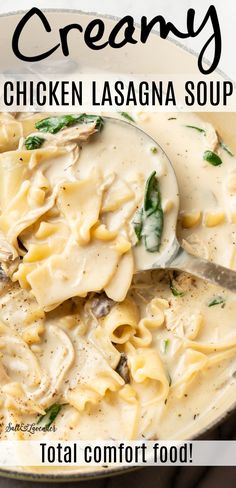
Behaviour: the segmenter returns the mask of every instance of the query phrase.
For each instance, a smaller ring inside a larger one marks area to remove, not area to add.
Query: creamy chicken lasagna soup
[[[236,270],[236,161],[232,151],[213,126],[194,114],[115,114],[116,118],[128,118],[131,125],[111,123],[99,116],[83,114],[78,115],[38,114],[0,114],[0,260],[2,265],[0,307],[0,379],[1,439],[42,439],[174,439],[187,438],[217,417],[226,398],[234,398],[236,390],[236,295],[186,274],[161,270],[136,273],[140,262],[153,262],[153,252],[159,260],[173,240],[178,213],[177,235],[181,243],[189,252]],[[140,144],[136,144],[137,136],[132,124],[140,127],[158,141],[174,165],[180,193],[180,203],[174,176],[159,146],[145,143],[140,135]],[[8,422],[43,425],[45,431],[6,433]]]

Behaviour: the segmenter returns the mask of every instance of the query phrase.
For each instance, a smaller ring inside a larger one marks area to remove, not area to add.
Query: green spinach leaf
[[[37,136],[30,136],[26,138],[25,142],[25,146],[27,150],[32,150],[39,149],[43,144],[45,140],[44,138]]]
[[[95,122],[95,126],[97,130],[101,130],[104,124],[102,117],[96,115],[82,114],[79,115],[75,114],[69,115],[64,115],[56,117],[49,117],[44,119],[40,121],[35,124],[36,129],[43,132],[48,132],[52,134],[56,134],[58,132],[63,128],[72,126],[76,124],[83,124],[83,123],[87,124]]]
[[[41,424],[45,427],[50,427],[51,425],[55,420],[61,409],[65,404],[58,404],[56,403],[45,409],[45,414],[40,416],[37,422],[37,424]]]
[[[144,202],[143,207],[136,212],[133,222],[134,229],[139,242],[143,239],[147,252],[158,252],[161,244],[164,222],[164,217],[161,202],[161,197],[158,180],[156,176],[156,170],[149,177],[146,183],[144,195]]]

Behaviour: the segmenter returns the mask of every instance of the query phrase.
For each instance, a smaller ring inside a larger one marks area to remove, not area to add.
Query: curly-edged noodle
[[[23,135],[23,128],[21,123],[16,120],[9,114],[5,114],[1,113],[0,118],[0,152],[10,151],[16,149],[18,145],[20,139]]]
[[[136,347],[145,347],[150,345],[152,341],[152,331],[161,327],[164,325],[165,317],[164,312],[169,306],[167,300],[163,299],[154,298],[147,307],[147,316],[139,321],[135,335],[130,338],[130,342]]]
[[[229,359],[235,358],[236,352],[236,346],[221,352],[216,352],[209,356],[208,362],[209,366],[213,366],[218,364]]]
[[[172,378],[173,382],[172,387],[173,391],[177,398],[182,398],[183,396],[189,388],[192,382],[198,374],[200,372],[208,366],[208,357],[204,354],[195,350],[188,348],[183,354],[180,359],[179,363],[175,372],[174,378]]]
[[[152,396],[147,403],[148,404],[156,403],[162,399],[167,398],[169,389],[169,383],[167,375],[164,369],[163,364],[156,350],[152,348],[141,348],[135,349],[130,343],[126,343],[125,350],[127,355],[129,368],[130,370],[131,376],[135,383],[143,383],[145,388],[150,388],[152,392]],[[142,404],[142,400],[140,397],[140,401]]]
[[[105,330],[102,326],[98,325],[98,326],[94,328],[91,332],[89,336],[91,342],[100,352],[104,357],[109,365],[110,366],[114,369],[116,368],[118,363],[119,363],[120,355],[119,351],[117,350],[112,341],[109,331]]]
[[[188,340],[184,341],[183,345],[186,349],[190,347],[192,349],[197,350],[206,354],[209,353],[223,351],[236,347],[236,337],[233,336],[233,337],[228,340],[225,340],[221,342],[202,343],[200,342],[190,341]]]
[[[133,258],[130,249],[131,245],[127,238],[109,230],[104,224],[98,224],[104,189],[104,179],[98,169],[94,168],[87,178],[78,180],[73,173],[73,166],[76,160],[77,149],[73,146],[57,146],[55,142],[48,146],[32,151],[18,151],[2,154],[0,158],[1,165],[0,170],[0,204],[2,211],[0,218],[0,230],[9,245],[15,247],[15,252],[19,251],[17,238],[21,235],[21,242],[26,247],[26,252],[13,278],[19,281],[22,287],[31,289],[38,302],[48,311],[66,299],[76,295],[85,296],[87,292],[106,289],[109,296],[121,301],[127,293],[133,274]],[[98,279],[97,268],[92,264],[95,260],[102,271]],[[47,281],[48,291],[41,285]],[[50,217],[49,212],[54,210],[55,214]],[[54,215],[60,217],[55,222]],[[116,296],[118,288],[121,294]],[[68,286],[64,287],[65,278]],[[129,192],[129,199],[133,195]],[[77,268],[73,265],[77,261]]]
[[[53,188],[51,192],[47,192],[47,189],[41,187],[40,181],[35,178],[30,168],[32,164],[40,168],[40,173],[47,177],[49,184],[52,177],[47,171],[47,166],[53,159],[56,165],[60,167],[61,162],[66,160],[67,164],[74,162],[70,155],[68,160],[68,152],[64,149],[53,149],[41,149],[36,152],[38,153],[25,151],[17,151],[5,153],[0,155],[0,205],[2,212],[0,219],[0,229],[12,244],[16,246],[16,241],[21,232],[38,220],[44,214],[53,207],[58,189],[56,184],[60,182],[60,176],[58,176],[58,181],[54,180]],[[61,172],[66,169],[65,162]]]
[[[101,398],[105,396],[108,391],[114,392],[120,389],[124,382],[120,376],[112,370],[109,372],[104,372],[98,373],[94,379],[94,383],[88,383],[80,384],[73,389],[69,390],[66,394],[66,398],[68,402],[80,411],[83,411],[88,403],[97,404]]]
[[[93,225],[98,221],[102,198],[102,177],[98,169],[94,169],[88,178],[80,181],[69,182],[63,183],[58,192],[58,205],[70,227],[71,231],[79,243],[84,244],[88,243],[90,240],[90,231]]]
[[[40,414],[44,414],[44,410],[39,404],[35,402],[28,396],[23,387],[20,383],[14,382],[7,384],[2,387],[2,393],[5,397],[5,407],[8,409],[13,410],[24,415],[27,414],[33,414],[37,413]]]
[[[82,411],[88,403],[96,404],[110,391],[114,392],[119,390],[124,384],[124,380],[109,365],[105,354],[99,349],[98,344],[94,344],[88,339],[82,338],[80,335],[75,333],[73,341],[74,355],[73,367],[71,367],[67,374],[67,380],[63,397],[65,402],[70,404],[80,411]]]
[[[91,242],[87,247],[79,246],[74,240],[70,239],[67,243],[63,252],[59,255],[54,255],[44,262],[34,270],[28,274],[27,279],[38,302],[42,306],[47,310],[55,308],[57,304],[64,301],[72,296],[84,296],[91,291],[100,291],[104,288],[114,272],[119,261],[119,255],[116,250],[115,246],[109,246],[104,242],[100,242],[98,246],[96,241]],[[99,251],[99,262],[101,269],[99,275],[93,264]],[[41,285],[47,282],[47,289]],[[57,276],[57,280],[55,282],[55,276]],[[109,267],[106,265],[109,261]],[[66,280],[66,288],[64,285]]]
[[[140,404],[138,399],[137,394],[134,388],[127,384],[120,389],[118,393],[118,397],[122,400],[122,405],[124,413],[127,420],[127,425],[129,428],[129,432],[128,436],[131,440],[137,438],[139,418],[140,414]]]
[[[101,320],[101,325],[103,329],[108,335],[111,341],[115,344],[123,344],[127,342],[135,333],[138,323],[139,315],[138,310],[136,305],[133,301],[129,299],[125,299],[122,303],[117,304],[113,307],[108,315]]]
[[[105,291],[108,297],[110,297],[114,300],[120,302],[125,299],[126,296],[131,284],[134,270],[134,261],[132,251],[127,251],[121,258],[117,266],[117,269],[115,274],[111,280],[105,288]]]
[[[24,381],[24,384],[29,387],[36,387],[40,384],[41,376],[41,372],[38,361],[28,345],[27,345],[17,333],[1,322],[0,325],[0,350],[5,353],[2,359],[3,364],[7,369],[11,381]]]
[[[43,409],[38,403],[31,399],[31,393],[32,389],[37,388],[41,381],[42,373],[38,362],[35,356],[26,343],[22,340],[20,336],[7,326],[0,322],[0,348],[4,353],[1,363],[1,374],[2,380],[0,389],[2,394],[5,398],[5,403],[8,408],[20,411],[23,413],[34,413],[36,412],[43,413]]]
[[[30,395],[32,399],[36,400],[45,407],[48,407],[56,400],[64,379],[70,368],[72,367],[75,355],[74,347],[66,332],[52,324],[47,327],[46,339],[47,343],[45,346],[45,357],[47,357],[48,352],[47,348],[51,348],[53,343],[56,349],[56,353],[51,358],[47,373],[43,374],[39,387]]]
[[[34,439],[64,440],[93,439],[169,439],[192,438],[234,402],[236,385],[235,378],[236,337],[235,332],[236,302],[235,295],[185,273],[173,272],[173,276],[164,270],[154,270],[140,274],[136,270],[152,267],[155,251],[160,260],[174,234],[178,210],[178,192],[164,153],[141,135],[138,145],[136,128],[125,123],[104,124],[100,116],[39,114],[0,114],[0,261],[2,266],[0,285],[0,377],[1,439],[30,439],[33,435],[28,432],[6,432],[8,423],[41,426],[42,417],[48,426],[56,428],[46,432],[34,432]],[[235,232],[233,227],[236,222],[236,169],[235,159],[213,127],[192,114],[178,114],[174,117],[160,114],[137,114],[137,122],[166,148],[176,170],[180,192],[180,208],[178,236],[185,248],[191,253],[232,268],[236,267]],[[24,453],[21,457],[23,467],[28,455]]]

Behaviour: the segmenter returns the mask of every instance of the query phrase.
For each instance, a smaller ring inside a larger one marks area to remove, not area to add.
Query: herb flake
[[[206,134],[206,131],[203,129],[199,127],[190,125],[185,125],[186,128],[192,129],[198,131],[200,133]]]
[[[126,112],[119,112],[120,115],[128,121],[131,122],[136,123],[132,116],[128,113]]]
[[[216,296],[212,298],[208,303],[208,307],[210,307],[218,305],[224,305],[225,303],[225,299],[221,296]]]
[[[225,143],[221,140],[220,143],[220,147],[232,157],[234,157],[234,155]]]
[[[164,354],[166,354],[169,346],[170,344],[170,340],[168,339],[164,339],[163,344],[163,350]]]
[[[212,151],[208,150],[206,150],[203,155],[203,159],[209,163],[214,166],[220,166],[222,164],[222,160],[221,159],[217,154]]]
[[[185,293],[182,291],[176,288],[174,284],[172,279],[170,279],[170,284],[169,282],[170,289],[172,293],[175,297],[183,297]]]

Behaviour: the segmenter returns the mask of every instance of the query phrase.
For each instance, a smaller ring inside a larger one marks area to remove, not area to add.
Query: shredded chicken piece
[[[206,244],[195,234],[191,234],[187,239],[183,239],[182,241],[182,245],[185,250],[191,254],[195,256],[198,256],[203,258],[209,260],[209,250]]]
[[[14,261],[18,256],[18,254],[15,248],[8,242],[6,238],[3,234],[4,233],[0,232],[0,262],[5,262]]]
[[[75,142],[73,143],[85,142],[87,141],[89,137],[97,132],[96,125],[95,121],[94,123],[88,124],[80,124],[67,128],[63,129],[56,134],[49,137],[48,140],[50,143],[52,140],[57,143],[55,144],[62,145],[63,145],[68,142]]]
[[[2,262],[1,265],[2,269],[6,276],[12,279],[14,273],[15,273],[19,266],[20,262],[20,258],[18,256],[17,258],[11,261]]]
[[[1,270],[2,274],[4,272],[7,277],[11,277],[18,267],[20,259],[18,254],[15,248],[9,243],[1,232],[0,233],[0,256]],[[0,275],[0,279],[2,279],[1,277]]]
[[[194,283],[194,277],[184,272],[181,272],[175,279],[175,280],[184,292],[189,290]]]
[[[219,144],[219,138],[217,133],[214,127],[209,123],[205,125],[206,131],[206,142],[207,148],[214,152],[215,152],[218,150]]]
[[[0,376],[1,386],[11,382],[11,380],[6,371],[1,361],[0,363]]]

